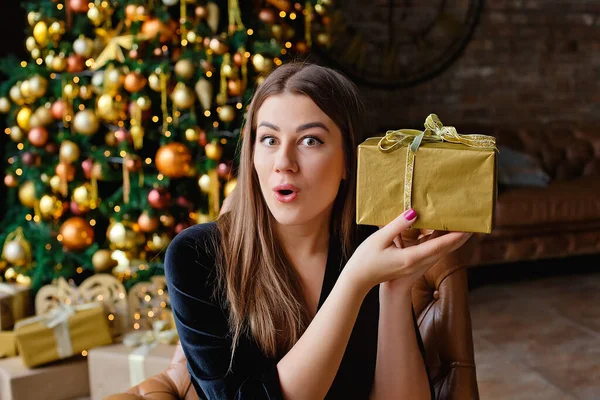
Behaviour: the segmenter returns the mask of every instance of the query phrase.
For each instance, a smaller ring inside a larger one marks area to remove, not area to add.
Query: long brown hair
[[[257,174],[253,164],[254,146],[256,138],[256,115],[263,102],[270,96],[285,93],[301,94],[310,97],[319,108],[332,119],[341,130],[345,157],[346,179],[342,181],[333,207],[329,233],[339,238],[344,263],[352,255],[356,231],[355,218],[356,162],[359,136],[362,132],[363,107],[354,84],[338,72],[318,65],[301,62],[291,62],[276,68],[257,89],[248,108],[242,134],[240,161],[236,188],[232,195],[230,211],[222,215],[217,222],[221,237],[219,246],[218,286],[229,309],[229,324],[233,340],[232,351],[234,351],[241,335],[249,333],[265,355],[274,358],[285,354],[297,341],[311,322],[304,298],[299,277],[287,258],[274,233],[274,221],[262,194]]]

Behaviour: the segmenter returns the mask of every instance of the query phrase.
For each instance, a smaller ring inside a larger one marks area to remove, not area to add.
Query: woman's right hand
[[[395,284],[401,281],[409,288],[432,266],[443,257],[462,246],[472,235],[471,233],[451,232],[441,235],[437,233],[408,247],[403,248],[397,245],[398,239],[416,221],[416,213],[410,221],[404,215],[410,215],[410,209],[367,238],[356,250],[348,262],[345,269],[357,280],[357,284],[362,285],[367,291],[379,283],[395,280]]]

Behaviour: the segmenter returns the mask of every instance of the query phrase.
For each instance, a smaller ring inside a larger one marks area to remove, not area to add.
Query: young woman
[[[425,237],[408,237],[409,228],[416,218],[415,210],[409,210],[381,229],[355,225],[356,158],[364,116],[356,88],[349,80],[331,69],[304,63],[288,63],[274,70],[257,90],[248,109],[243,135],[237,187],[230,197],[229,210],[215,222],[193,226],[179,234],[166,250],[165,271],[176,324],[195,388],[202,399],[427,399],[432,394],[424,362],[421,341],[412,311],[411,288],[417,279],[439,259],[464,244],[471,234],[435,232]]]

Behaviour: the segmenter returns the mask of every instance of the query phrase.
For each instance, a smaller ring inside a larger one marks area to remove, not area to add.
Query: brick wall
[[[490,124],[509,127],[520,125],[571,124],[598,125],[600,135],[600,0],[486,0],[475,33],[461,56],[448,69],[425,83],[410,88],[390,91],[361,88],[365,99],[371,110],[370,114],[374,129],[381,130],[404,127],[421,127],[425,117],[433,111],[449,125],[474,127]]]

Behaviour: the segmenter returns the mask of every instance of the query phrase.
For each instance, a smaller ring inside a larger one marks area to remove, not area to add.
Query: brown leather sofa
[[[465,263],[460,254],[467,254],[455,252],[434,265],[415,285],[412,292],[414,308],[426,350],[426,361],[435,390],[436,400],[446,399],[475,400],[479,398],[477,385],[468,297]],[[136,400],[143,399],[162,400],[172,399],[198,400],[187,369],[186,362],[181,346],[177,346],[171,365],[164,373],[152,377],[124,393],[110,396],[105,400]],[[470,243],[462,248],[473,248]]]
[[[483,133],[495,136],[498,144],[533,156],[552,179],[547,187],[501,187],[496,207],[495,228],[490,235],[475,235],[473,240],[477,242],[476,248],[468,257],[467,264],[471,266],[553,258],[596,253],[600,253],[600,134],[590,128],[583,129],[555,126],[548,127],[508,129],[496,128],[483,128],[462,130],[466,133]]]

